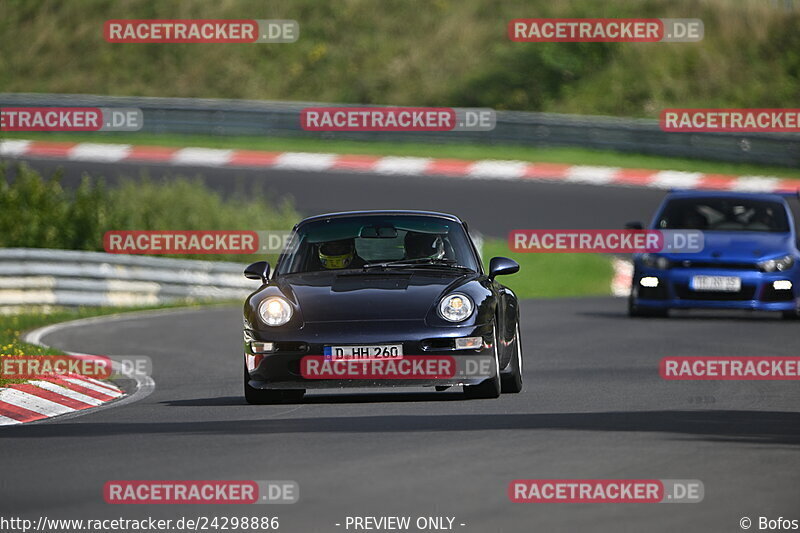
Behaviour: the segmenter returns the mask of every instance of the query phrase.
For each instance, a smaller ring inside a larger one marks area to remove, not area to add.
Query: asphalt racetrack
[[[311,393],[302,403],[251,407],[241,397],[241,315],[238,307],[218,307],[130,317],[58,330],[43,340],[60,349],[110,355],[148,355],[153,362],[156,391],[137,402],[69,419],[1,429],[3,516],[66,518],[241,516],[279,516],[281,532],[345,531],[346,516],[454,516],[453,529],[466,532],[601,531],[740,531],[740,518],[749,517],[757,531],[759,516],[800,518],[800,393],[795,382],[678,382],[659,378],[658,361],[665,356],[797,356],[799,325],[770,314],[679,314],[668,319],[627,319],[624,299],[591,298],[523,302],[521,313],[526,391],[494,400],[465,400],[459,391]],[[274,193],[292,193],[302,213],[363,208],[419,208],[456,212],[485,234],[500,236],[515,228],[616,228],[628,220],[647,219],[663,195],[662,191],[580,185],[245,170],[179,169],[183,175],[201,174],[213,187],[228,191],[236,180],[261,180]],[[110,506],[103,501],[103,483],[117,479],[210,479],[294,480],[300,484],[300,501],[290,506]],[[705,500],[691,504],[511,504],[506,492],[512,479],[697,479],[704,483]],[[122,171],[136,176],[139,167],[62,162],[68,183],[86,169],[112,177]],[[31,161],[39,169],[53,168],[55,161]]]
[[[202,179],[208,186],[224,194],[232,194],[235,190],[250,191],[255,184],[272,197],[292,196],[298,210],[305,215],[361,209],[419,209],[448,212],[459,215],[468,222],[471,228],[488,235],[505,238],[510,230],[534,228],[547,229],[622,228],[625,223],[632,220],[648,221],[664,196],[664,191],[652,189],[494,179],[467,179],[448,177],[386,175],[382,174],[238,168],[216,168],[134,163],[104,163],[24,158],[26,162],[47,177],[58,168],[63,171],[62,184],[67,187],[76,187],[83,173],[104,177],[109,184],[121,177],[136,178],[145,175],[153,179],[178,176]],[[17,161],[6,157],[7,162]]]

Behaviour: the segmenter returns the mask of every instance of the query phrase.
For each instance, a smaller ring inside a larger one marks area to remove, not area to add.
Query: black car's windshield
[[[458,261],[454,259],[441,258],[435,257],[424,257],[420,258],[414,258],[402,259],[391,261],[366,263],[364,266],[365,269],[374,268],[383,268],[403,266],[420,266],[429,265],[434,266],[438,265],[443,266],[458,266]]]
[[[789,224],[783,204],[775,201],[729,197],[727,198],[677,198],[669,201],[656,220],[656,229],[687,229],[709,231],[789,232]]]
[[[409,268],[431,266],[467,268],[474,271],[478,271],[478,264],[467,234],[459,222],[434,216],[395,214],[380,215],[359,215],[321,219],[301,224],[275,270],[280,274],[334,270],[389,268]]]

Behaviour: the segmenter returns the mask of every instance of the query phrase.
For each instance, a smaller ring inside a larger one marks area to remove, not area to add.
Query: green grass
[[[304,138],[242,137],[220,137],[197,135],[141,134],[121,133],[93,133],[89,134],[69,133],[27,133],[4,133],[3,138],[74,142],[119,143],[176,147],[198,147],[276,151],[323,152],[343,154],[405,156],[465,159],[497,159],[547,163],[591,165],[660,170],[670,170],[738,175],[766,175],[790,178],[800,178],[800,170],[777,167],[674,158],[578,148],[535,148],[511,145],[402,143],[375,141],[347,141]]]
[[[8,315],[0,315],[0,357],[19,355],[33,356],[44,355],[63,355],[64,352],[51,348],[44,348],[40,346],[22,342],[21,337],[28,331],[41,327],[53,324],[77,319],[108,315],[134,311],[177,308],[191,306],[208,305],[212,302],[198,302],[190,304],[165,304],[154,306],[112,308],[106,307],[93,308],[89,307],[69,308],[55,308],[47,312],[33,309],[18,314]],[[5,379],[0,375],[0,387],[13,383],[21,383],[27,381],[23,379]]]
[[[521,266],[519,273],[501,277],[499,281],[514,291],[520,299],[537,298],[550,298],[609,295],[613,272],[611,262],[607,256],[592,254],[575,254],[515,253],[511,251],[505,241],[490,239],[485,241],[482,252],[484,262],[487,269],[489,259],[496,256],[508,257],[518,262]]]

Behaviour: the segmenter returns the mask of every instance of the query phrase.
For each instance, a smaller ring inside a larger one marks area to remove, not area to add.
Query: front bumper
[[[798,292],[797,267],[788,271],[767,273],[754,270],[680,268],[661,270],[646,268],[637,268],[633,278],[632,297],[634,304],[639,307],[662,309],[674,308],[679,309],[701,308],[710,309],[731,309],[777,311],[789,311],[797,309],[800,303]],[[741,289],[737,292],[716,292],[695,291],[690,288],[690,282],[693,276],[735,276],[741,278]],[[640,280],[645,277],[658,277],[658,287],[643,287]],[[793,284],[791,289],[776,290],[773,286],[773,281],[789,281]]]
[[[257,330],[248,328],[244,329],[244,354],[251,387],[261,389],[309,389],[442,386],[477,385],[495,373],[493,334],[492,324],[462,326],[430,327],[419,321],[400,321],[377,321],[306,323],[302,328],[284,331],[279,328],[272,330]],[[492,364],[490,376],[483,372],[478,375],[458,373],[454,376],[396,379],[309,379],[303,376],[301,365],[304,357],[311,356],[323,357],[324,347],[332,345],[379,345],[384,344],[402,344],[404,357],[415,356],[433,358],[452,357],[461,368],[467,359],[485,361],[491,358]],[[454,349],[454,340],[460,337],[481,337],[485,340],[481,349]],[[269,353],[253,353],[251,341],[275,343],[276,351]]]

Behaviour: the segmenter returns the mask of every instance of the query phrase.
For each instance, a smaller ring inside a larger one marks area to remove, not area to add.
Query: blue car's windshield
[[[678,198],[669,201],[659,215],[655,225],[656,229],[687,229],[709,231],[786,232],[790,231],[785,206],[779,202],[759,199],[711,197],[709,198]]]
[[[467,234],[460,223],[444,218],[416,215],[359,215],[321,219],[302,224],[298,229],[277,267],[276,272],[282,274],[331,270],[362,269],[366,264],[372,266],[377,263],[396,262],[418,265],[430,264],[452,267],[463,267],[477,272],[478,265]]]

